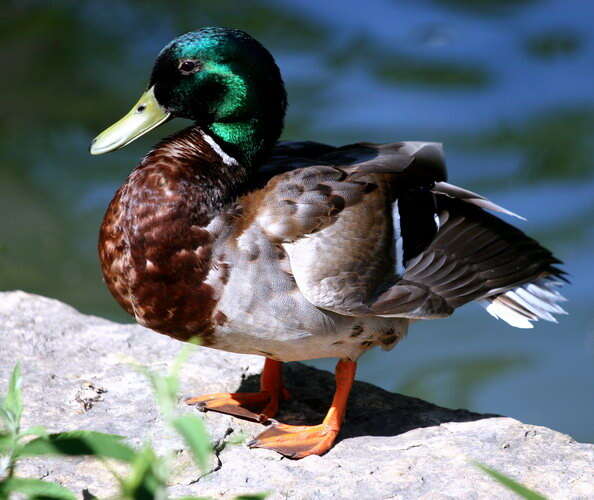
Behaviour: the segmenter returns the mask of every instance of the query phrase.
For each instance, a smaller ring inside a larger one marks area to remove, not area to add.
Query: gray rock
[[[24,426],[42,424],[54,431],[85,429],[125,435],[134,446],[150,440],[160,453],[176,450],[170,487],[171,498],[189,494],[226,498],[242,493],[271,492],[271,498],[312,499],[375,499],[516,498],[470,463],[477,460],[552,498],[594,498],[594,445],[577,443],[570,437],[546,428],[528,425],[510,418],[442,408],[420,400],[391,393],[361,381],[355,384],[340,442],[323,457],[312,456],[299,461],[287,460],[268,450],[250,450],[243,444],[230,444],[229,440],[242,434],[249,438],[264,427],[211,412],[203,416],[218,450],[209,473],[202,476],[178,437],[162,423],[146,380],[130,366],[130,359],[165,372],[183,344],[135,325],[122,325],[82,314],[57,301],[21,292],[0,293],[0,393],[5,391],[7,378],[16,360],[22,361],[25,405]],[[183,393],[180,397],[179,412],[196,412],[183,404],[181,396],[254,389],[263,359],[197,348],[182,370]],[[56,481],[83,495],[83,489],[102,498],[114,493],[116,486],[113,477],[100,462],[92,459],[37,458],[21,462],[18,474]],[[285,377],[294,399],[286,403],[277,419],[289,423],[318,423],[327,409],[333,392],[333,375],[295,362],[286,366]]]

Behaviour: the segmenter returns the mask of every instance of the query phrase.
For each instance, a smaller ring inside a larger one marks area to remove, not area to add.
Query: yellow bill
[[[125,146],[169,119],[170,115],[157,101],[154,95],[154,87],[152,87],[141,96],[139,100],[125,116],[98,135],[92,142],[90,149],[91,155],[99,155],[119,149]]]

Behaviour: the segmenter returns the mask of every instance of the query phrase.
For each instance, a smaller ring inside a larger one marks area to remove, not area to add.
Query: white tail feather
[[[568,314],[558,303],[567,300],[554,288],[562,283],[553,277],[547,277],[515,288],[498,295],[479,301],[493,317],[500,319],[517,328],[533,328],[532,322],[541,319],[552,322],[558,322],[552,314]]]

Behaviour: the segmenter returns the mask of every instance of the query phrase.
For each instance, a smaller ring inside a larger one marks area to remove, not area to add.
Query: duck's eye
[[[185,75],[189,75],[195,73],[200,68],[198,61],[190,59],[185,59],[180,61],[178,67],[181,73]]]

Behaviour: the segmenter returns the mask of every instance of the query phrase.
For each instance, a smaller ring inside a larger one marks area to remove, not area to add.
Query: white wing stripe
[[[394,232],[395,248],[395,271],[398,276],[402,276],[405,271],[404,264],[403,259],[404,261],[403,240],[401,230],[401,221],[400,214],[398,206],[398,199],[392,205],[392,216]]]

